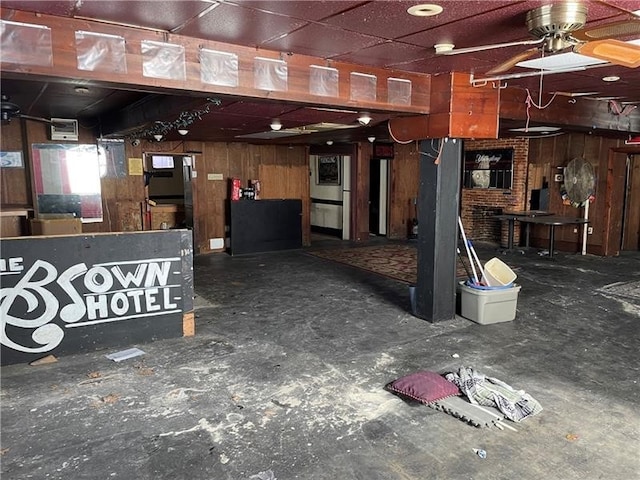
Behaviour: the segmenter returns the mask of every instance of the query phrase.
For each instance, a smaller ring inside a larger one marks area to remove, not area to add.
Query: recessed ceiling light
[[[74,89],[75,92],[79,94],[85,94],[89,93],[89,88],[82,86],[76,86]]]
[[[615,82],[620,80],[620,77],[615,75],[610,75],[612,76],[606,76],[602,78],[603,81],[608,82]]]
[[[410,15],[415,16],[421,17],[434,16],[439,14],[443,11],[443,7],[439,5],[433,4],[419,4],[411,7],[406,10]]]

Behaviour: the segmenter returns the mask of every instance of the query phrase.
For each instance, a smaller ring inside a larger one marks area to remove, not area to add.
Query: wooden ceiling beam
[[[140,28],[128,27],[92,21],[38,14],[17,10],[0,8],[1,19],[22,23],[43,25],[51,29],[53,66],[43,66],[1,63],[2,74],[32,78],[77,79],[122,89],[153,90],[184,95],[203,93],[284,101],[295,104],[334,107],[346,107],[357,110],[399,112],[420,114],[429,113],[430,75],[332,61],[316,57],[253,48],[210,41]],[[75,31],[86,31],[120,36],[125,39],[127,72],[78,70],[77,62]],[[185,50],[186,79],[182,80],[144,77],[141,41],[151,41],[182,45]],[[208,84],[201,80],[199,53],[201,48],[238,55],[238,85],[234,87]],[[255,57],[286,61],[288,73],[286,91],[256,89],[254,81],[254,69]],[[338,96],[322,96],[309,93],[311,65],[335,68],[339,73]],[[376,76],[375,100],[352,100],[350,79],[352,72]],[[388,103],[389,94],[387,86],[389,77],[411,81],[411,104]]]
[[[494,139],[498,137],[498,116],[500,97],[500,90],[488,85],[477,87],[471,86],[470,75],[455,72],[450,74],[440,74],[432,77],[431,112],[428,116],[392,118],[389,122],[389,128],[394,138],[401,142],[431,138],[442,138],[446,137],[459,138]]]
[[[501,90],[500,119],[521,121],[523,125],[527,122],[560,127],[569,127],[573,130],[596,131],[606,131],[618,133],[622,135],[640,132],[640,109],[633,106],[623,108],[617,104],[604,101],[585,98],[556,95],[543,94],[541,99],[535,98],[531,100],[542,106],[549,105],[542,109],[529,104],[527,91],[514,87],[509,87]]]

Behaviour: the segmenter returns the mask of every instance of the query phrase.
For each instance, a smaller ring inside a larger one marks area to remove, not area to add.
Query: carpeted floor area
[[[318,257],[355,267],[381,275],[410,284],[415,284],[417,280],[417,247],[412,244],[387,244],[352,248],[326,249],[306,252]],[[457,276],[466,278],[467,274],[459,258],[457,264]]]

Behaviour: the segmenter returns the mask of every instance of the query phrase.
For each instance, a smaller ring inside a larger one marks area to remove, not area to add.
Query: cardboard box
[[[461,315],[466,318],[480,324],[490,324],[515,320],[518,294],[521,287],[514,284],[512,287],[487,290],[472,288],[462,282],[458,284],[461,303]]]
[[[62,219],[31,219],[31,235],[57,235],[82,234],[82,223],[80,219],[76,218],[66,218]]]

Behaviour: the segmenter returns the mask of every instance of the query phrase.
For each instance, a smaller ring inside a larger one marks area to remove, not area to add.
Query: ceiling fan
[[[4,123],[8,123],[14,118],[20,118],[56,125],[60,123],[46,118],[28,115],[20,113],[21,109],[18,105],[10,101],[10,98],[6,95],[2,93],[0,104],[0,120]]]
[[[487,72],[487,76],[507,72],[519,63],[535,56],[540,53],[554,53],[570,48],[573,52],[617,65],[633,68],[640,66],[640,46],[616,39],[635,36],[640,37],[640,18],[631,18],[590,27],[586,26],[587,6],[578,2],[564,2],[559,4],[542,6],[527,12],[526,17],[527,31],[537,39],[456,49],[450,44],[435,44],[436,54],[443,55],[464,54],[493,49],[523,45],[535,45],[534,47],[523,51],[496,66]]]

